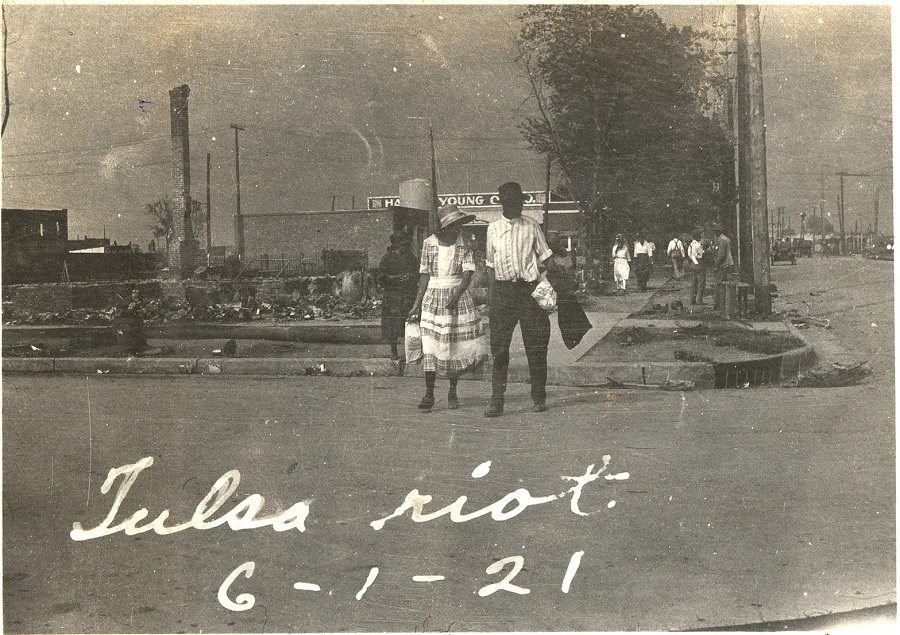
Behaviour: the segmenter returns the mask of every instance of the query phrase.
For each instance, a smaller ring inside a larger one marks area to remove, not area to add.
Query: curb
[[[326,376],[343,377],[378,376],[398,376],[398,367],[386,359],[328,358],[202,358],[196,360],[195,372],[199,374],[256,375]]]
[[[2,363],[2,373],[12,375],[41,374],[114,374],[179,375],[195,374],[322,376],[348,377],[371,376],[398,376],[398,368],[388,360],[344,358],[148,358],[130,357],[126,358],[3,358]]]
[[[339,323],[341,324],[317,323],[311,321],[307,323],[284,325],[200,323],[176,323],[145,327],[145,335],[150,338],[195,339],[260,339],[312,343],[355,344],[382,344],[380,324],[362,321],[357,324]]]
[[[2,358],[3,374],[114,374],[177,375],[193,374],[319,376],[350,377],[372,376],[387,377],[400,375],[399,368],[387,359],[327,358]],[[740,362],[645,362],[576,363],[548,368],[548,384],[567,386],[601,385],[607,383],[607,377],[630,384],[661,384],[667,381],[692,381],[695,389],[726,388],[730,386],[774,384],[815,366],[817,359],[815,351],[802,332],[787,323],[788,331],[804,344],[800,347],[778,355]],[[525,383],[531,380],[527,365],[514,365],[509,368],[508,381]],[[481,368],[460,378],[466,380],[491,381],[491,366],[489,361]],[[422,376],[421,366],[407,366],[404,375],[410,377]]]
[[[791,324],[785,322],[791,335],[804,343],[802,347],[788,351],[781,355],[781,378],[785,379],[795,373],[799,375],[802,371],[812,369],[818,362],[818,357],[814,348],[802,333]]]

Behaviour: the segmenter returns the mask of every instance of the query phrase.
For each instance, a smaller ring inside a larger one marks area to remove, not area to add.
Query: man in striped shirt
[[[531,379],[531,395],[536,413],[546,411],[547,351],[550,333],[550,317],[531,296],[540,279],[541,269],[553,269],[551,258],[552,253],[538,223],[522,214],[524,197],[519,183],[509,182],[499,186],[499,196],[503,211],[502,217],[488,226],[485,265],[494,273],[490,278],[490,342],[493,361],[492,398],[485,412],[485,417],[495,417],[503,414],[508,371],[510,342],[516,324],[520,323]]]

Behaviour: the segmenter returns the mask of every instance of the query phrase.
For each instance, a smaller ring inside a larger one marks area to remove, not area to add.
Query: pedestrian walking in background
[[[439,229],[424,241],[419,268],[420,278],[417,296],[408,316],[408,321],[419,321],[421,333],[423,368],[425,374],[426,392],[418,406],[421,410],[430,410],[434,404],[434,390],[437,376],[449,378],[448,408],[459,409],[457,387],[459,375],[475,368],[487,358],[488,346],[480,317],[468,288],[476,268],[473,253],[460,234],[461,225],[474,219],[474,215],[465,215],[455,204],[439,208]]]
[[[731,249],[731,241],[722,225],[716,225],[714,229],[717,235],[715,267],[715,308],[720,311],[724,310],[724,285],[718,284],[727,281],[729,274],[733,272],[734,268],[734,262]]]
[[[681,239],[676,236],[670,240],[667,249],[667,256],[671,261],[675,278],[679,279],[683,277],[682,265],[685,255],[684,245]]]
[[[617,234],[615,243],[612,249],[613,269],[617,293],[626,294],[627,281],[630,276],[630,265],[631,257],[628,246],[622,234]]]
[[[647,290],[647,284],[651,275],[653,262],[652,261],[653,243],[648,241],[645,234],[641,232],[639,240],[634,243],[634,267],[638,286],[640,290]]]
[[[694,232],[693,239],[688,248],[687,268],[690,272],[692,277],[691,282],[691,292],[690,305],[702,305],[706,281],[706,270],[703,263],[704,257],[704,249],[701,240],[701,233],[699,230]]]
[[[493,272],[490,281],[490,346],[493,359],[492,397],[484,413],[487,418],[503,415],[508,372],[510,343],[515,326],[520,323],[531,379],[531,394],[534,412],[546,411],[547,350],[550,334],[550,322],[548,313],[542,309],[531,295],[540,280],[542,267],[553,271],[552,253],[537,222],[522,215],[524,196],[520,185],[514,181],[499,186],[499,197],[503,210],[501,218],[491,223],[487,230],[485,266]]]
[[[379,265],[379,270],[383,277],[383,289],[381,327],[382,337],[390,346],[390,357],[392,361],[399,362],[398,341],[404,337],[405,323],[410,310],[415,302],[418,278],[418,261],[411,252],[411,237],[403,231],[397,231],[390,236],[390,244]]]

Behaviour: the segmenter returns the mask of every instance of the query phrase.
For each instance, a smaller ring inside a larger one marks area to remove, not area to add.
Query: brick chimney
[[[169,256],[169,269],[172,276],[178,279],[189,278],[195,267],[196,242],[193,235],[190,214],[190,162],[189,139],[188,100],[190,90],[187,85],[182,85],[169,91],[170,101],[172,152],[173,186],[172,196],[173,210],[173,233]]]

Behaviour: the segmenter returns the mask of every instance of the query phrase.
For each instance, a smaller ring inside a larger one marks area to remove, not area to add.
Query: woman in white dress
[[[630,274],[630,265],[631,257],[627,243],[622,234],[617,234],[615,243],[612,249],[612,256],[614,268],[614,276],[616,284],[616,292],[623,294],[626,292],[626,284]]]

